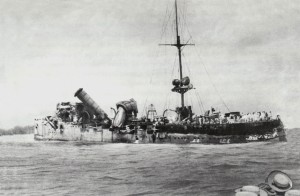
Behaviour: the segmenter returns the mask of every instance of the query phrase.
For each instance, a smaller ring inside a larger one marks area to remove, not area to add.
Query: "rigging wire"
[[[177,57],[175,54],[174,62],[172,68],[173,66],[172,71],[170,76],[170,80],[168,81],[171,81],[173,76],[174,76],[174,72],[176,65]],[[164,110],[169,108],[170,104],[170,99],[169,101],[170,97],[169,95],[166,99],[166,103],[164,109]],[[170,92],[169,93],[170,95]]]
[[[183,54],[182,52],[183,56],[183,59],[187,62],[185,67],[186,67],[187,70],[192,81],[193,81],[192,78],[194,78],[190,70],[189,65],[190,63],[185,56],[184,52]],[[198,101],[198,104],[201,111],[202,111],[202,109],[204,114],[204,109],[203,104],[201,99],[197,97],[197,94],[195,93],[197,101]],[[197,90],[194,91],[197,92]]]
[[[185,31],[189,30],[188,29],[186,23],[186,15],[187,11],[185,10],[187,10],[186,1],[184,1],[184,4],[182,9],[179,9],[180,14],[182,17],[181,24],[182,28],[180,29],[184,30],[182,32],[182,42],[185,42],[184,40],[184,36],[185,37],[187,36],[184,34],[188,34],[189,38],[187,42],[186,40],[186,43],[184,44],[188,44],[191,39],[191,34]],[[181,48],[183,49],[185,46],[185,45]],[[184,28],[185,27],[187,28]]]
[[[160,41],[161,40],[163,35],[165,34],[167,27],[167,25],[169,21],[171,16],[171,12],[168,14],[168,10],[166,10],[166,14],[162,28],[162,29],[160,37]],[[168,15],[168,17],[166,16]]]
[[[147,96],[145,101],[144,104],[142,113],[143,115],[145,111],[145,115],[147,115],[146,112],[146,105],[148,98],[148,96]]]
[[[183,9],[179,9],[179,12],[182,17],[178,17],[180,28],[180,32],[182,36],[186,31],[189,36],[189,38],[187,42],[186,40],[186,44],[188,43],[192,40],[194,43],[194,40],[188,27],[186,20],[186,1],[184,1]],[[174,15],[175,10],[171,9],[170,8],[170,4],[168,4],[165,14],[164,20],[160,37],[160,43],[162,40],[164,35],[165,41],[166,44],[166,38],[168,33],[167,28],[168,30],[168,25],[171,19],[171,16]],[[197,55],[201,62],[201,64],[204,68],[206,73],[207,74],[210,81],[210,82],[214,88],[223,104],[224,104],[228,111],[230,111],[215,85],[212,81],[210,74],[208,73],[207,69],[202,60],[196,48],[197,47],[193,48],[195,49]],[[171,23],[171,29],[170,27],[172,34],[171,39],[174,39],[176,42],[176,37],[174,37],[174,34],[176,30],[176,22],[174,18]],[[198,100],[199,107],[204,113],[204,108],[199,92],[195,91],[197,102]],[[166,97],[165,108],[170,106],[170,92],[169,92]],[[171,79],[173,78],[176,61],[175,57],[174,62],[172,68]],[[154,70],[154,66],[151,74],[149,86],[150,85],[152,84]],[[147,96],[145,101],[143,114],[146,108],[146,104],[148,100],[148,96]],[[187,66],[185,66],[188,71],[190,76],[192,76],[191,72],[189,68],[188,63]],[[182,41],[184,41],[184,37],[183,35]],[[158,49],[157,52],[156,56],[158,56]],[[182,52],[184,58],[186,57],[185,56]],[[165,54],[166,52],[166,46],[165,49]],[[184,45],[182,49],[184,49]],[[178,67],[178,71],[179,73],[179,69]]]
[[[196,97],[197,97],[198,105],[200,103],[202,107],[202,111],[200,107],[200,109],[203,115],[205,111],[204,106],[199,93],[197,92],[199,91],[195,91]]]
[[[189,96],[190,100],[190,103],[192,107],[193,109],[194,107],[192,96]]]
[[[170,19],[172,15],[173,10],[170,7],[170,1],[167,5],[167,8],[164,15],[164,18],[161,30],[160,37],[160,43],[161,43],[163,39],[163,35],[166,34],[167,28],[170,21]],[[152,84],[154,72],[155,66],[152,66],[152,70],[150,75],[150,79],[148,85],[149,89]],[[143,111],[142,114],[146,113],[146,107],[148,99],[148,95],[147,93],[146,99],[144,103]],[[160,49],[157,49],[155,55],[156,59],[159,55]]]
[[[202,113],[204,113],[205,110],[201,99],[199,94],[197,90],[193,90],[195,91],[196,98],[198,102],[199,108]],[[190,63],[187,59],[184,53],[183,52],[183,57],[186,62],[187,62],[185,68],[186,66],[187,72],[188,70],[189,76],[190,76],[192,81],[193,81],[192,78],[194,78],[193,75],[190,70],[189,65]]]
[[[230,112],[230,109],[229,108],[221,96],[218,90],[215,85],[212,81],[211,77],[208,71],[207,70],[206,65],[205,67],[204,63],[201,63],[203,66],[207,75],[208,75],[209,79],[211,83],[218,95],[220,99],[229,112]],[[197,50],[195,46],[194,48],[197,54],[199,59],[202,61],[200,55],[199,55]]]
[[[200,57],[199,53],[196,48],[194,45],[194,47],[195,51],[197,55],[201,62],[202,67],[203,66],[206,73],[207,74],[211,84],[218,95],[220,99],[228,111],[230,112],[230,109],[229,108],[223,99],[215,85],[212,81],[211,77],[204,63],[203,62],[202,58]],[[189,29],[185,18],[184,19],[184,25],[185,23],[184,27],[185,26],[190,37],[190,41],[191,39],[194,43],[195,42]]]
[[[164,110],[168,108],[168,103],[170,92],[168,92],[165,99],[165,104],[163,110],[164,108]]]

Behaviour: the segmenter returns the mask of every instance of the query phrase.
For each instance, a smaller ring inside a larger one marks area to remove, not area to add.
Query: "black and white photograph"
[[[295,0],[77,0],[0,0],[0,195],[55,195],[162,196],[166,195],[229,196],[300,196],[300,73],[300,2]]]

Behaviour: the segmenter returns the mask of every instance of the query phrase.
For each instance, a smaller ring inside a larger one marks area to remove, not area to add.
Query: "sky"
[[[138,102],[139,115],[143,114],[146,106],[153,103],[160,115],[166,107],[175,107],[179,102],[179,95],[170,92],[172,79],[178,78],[178,61],[176,48],[168,46],[159,46],[160,43],[172,43],[175,37],[174,26],[174,1],[170,0],[42,0],[0,0],[0,128],[9,128],[19,125],[32,125],[35,118],[54,114],[57,103],[63,101],[78,102],[74,94],[78,88],[82,88],[112,117],[111,108],[119,101],[133,98]],[[183,43],[192,43],[196,46],[186,46],[183,50],[183,74],[190,77],[195,89],[186,94],[186,105],[192,105],[196,113],[203,112],[201,102],[206,110],[214,107],[223,112],[238,111],[245,113],[260,111],[271,111],[274,116],[279,114],[287,128],[300,127],[300,121],[297,116],[300,112],[300,53],[300,4],[295,0],[178,0],[180,32]]]

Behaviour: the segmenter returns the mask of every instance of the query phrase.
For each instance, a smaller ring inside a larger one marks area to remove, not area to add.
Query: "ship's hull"
[[[283,128],[281,128],[275,121],[267,123],[263,122],[257,123],[243,123],[239,124],[215,125],[196,126],[192,127],[184,125],[177,125],[171,124],[164,126],[157,126],[160,128],[154,135],[153,132],[145,129],[140,129],[136,131],[127,132],[117,131],[111,131],[108,129],[103,129],[100,127],[87,127],[80,125],[76,125],[69,123],[63,123],[63,128],[54,130],[48,123],[37,122],[34,137],[37,140],[77,141],[107,143],[167,143],[186,144],[190,143],[199,144],[222,144],[241,143],[265,141],[285,141],[285,133]]]

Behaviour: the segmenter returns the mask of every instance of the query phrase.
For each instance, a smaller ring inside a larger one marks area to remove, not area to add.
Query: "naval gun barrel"
[[[76,97],[80,100],[88,107],[92,109],[95,113],[99,115],[100,118],[104,120],[104,119],[108,119],[108,117],[107,115],[93,99],[82,89],[84,88],[81,88],[77,90],[74,96],[75,97]]]

